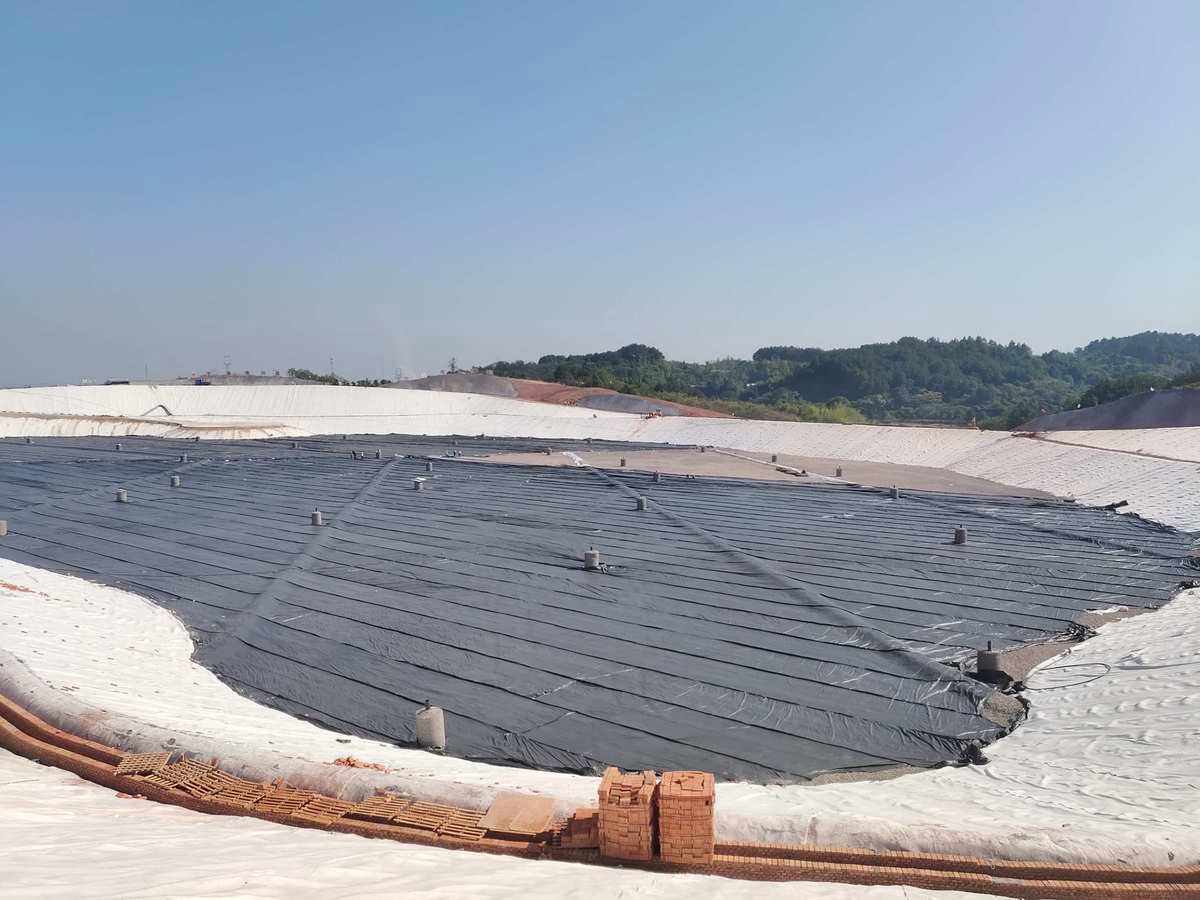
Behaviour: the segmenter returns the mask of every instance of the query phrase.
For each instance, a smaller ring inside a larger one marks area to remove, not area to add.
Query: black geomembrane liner
[[[413,714],[426,699],[446,709],[450,754],[492,762],[583,772],[614,764],[629,769],[701,769],[727,779],[794,782],[828,772],[956,761],[970,740],[991,741],[1007,730],[981,713],[992,691],[957,668],[990,642],[997,650],[1078,635],[1081,613],[1117,605],[1155,609],[1197,573],[1186,557],[1192,536],[1129,516],[1055,501],[905,491],[900,499],[859,486],[663,476],[657,484],[647,472],[482,464],[477,458],[500,452],[645,449],[653,445],[509,438],[333,435],[292,440],[198,442],[131,438],[36,439],[0,441],[0,516],[10,521],[0,556],[132,590],[175,612],[194,634],[197,660],[238,689],[263,702],[342,731],[403,743],[415,742]],[[602,552],[603,572],[583,571],[582,552],[593,546]],[[969,531],[966,546],[950,543],[959,524]],[[326,516],[323,528],[308,522],[314,507]],[[114,502],[120,486],[132,502]]]

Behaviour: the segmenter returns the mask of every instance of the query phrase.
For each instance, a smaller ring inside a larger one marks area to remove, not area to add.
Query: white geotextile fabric
[[[1200,465],[1135,456],[1133,451],[1191,460],[1200,457],[1200,429],[1170,429],[1117,432],[1063,432],[1051,437],[1094,447],[1069,446],[973,429],[841,425],[681,417],[655,418],[479,395],[395,389],[294,385],[234,386],[128,386],[52,387],[0,390],[0,436],[138,435],[222,439],[340,433],[485,434],[496,436],[587,438],[712,445],[738,450],[939,467],[1016,486],[1075,496],[1079,501],[1099,506],[1128,499],[1127,511],[1169,524],[1200,531]]]
[[[1054,441],[1127,452],[1153,454],[1182,460],[1200,462],[1200,427],[1179,427],[1152,429],[1121,429],[1053,432],[1046,433],[1045,437]]]
[[[1085,669],[1046,670],[1032,678],[1034,711],[1029,722],[987,751],[994,761],[984,768],[946,769],[884,782],[802,787],[720,786],[720,826],[723,836],[1050,858],[1173,864],[1199,861],[1200,757],[1189,746],[1200,734],[1200,599],[1194,591],[1152,614],[1111,624],[1056,664],[1087,664]],[[1193,429],[1054,435],[1120,452],[965,430],[669,418],[657,419],[488,397],[413,391],[296,386],[155,388],[131,386],[0,391],[0,434],[160,434],[180,437],[193,422],[214,438],[352,432],[594,438],[711,444],[742,450],[943,467],[1013,485],[1075,495],[1082,502],[1101,504],[1128,499],[1131,511],[1168,523],[1200,530],[1200,465],[1136,456],[1134,452],[1189,458]],[[16,654],[46,681],[87,703],[186,733],[214,736],[324,764],[347,754],[393,767],[400,777],[432,777],[468,785],[535,790],[571,801],[594,797],[594,778],[496,768],[336,735],[244,699],[190,661],[191,645],[184,629],[166,612],[130,594],[0,560],[0,645]],[[106,422],[94,416],[148,416],[156,422]],[[1077,686],[1059,686],[1077,674],[1084,680]]]
[[[1111,624],[1030,679],[1033,710],[1028,722],[986,751],[993,761],[983,768],[946,768],[891,780],[807,787],[723,784],[718,788],[719,832],[723,839],[801,842],[1097,862],[1121,860],[1163,865],[1199,860],[1200,758],[1193,750],[1200,702],[1200,593],[1192,590],[1156,612]],[[599,782],[596,778],[489,766],[338,734],[260,705],[236,693],[190,659],[192,644],[181,624],[168,612],[135,595],[0,559],[0,643],[52,687],[88,705],[181,732],[181,741],[225,742],[231,757],[243,756],[254,746],[309,762],[326,763],[345,755],[391,767],[396,784],[430,778],[464,786],[464,794],[499,786],[560,797],[563,806],[593,802]]]
[[[291,827],[243,817],[205,815],[170,806],[119,797],[109,790],[0,750],[0,874],[0,896],[24,900],[120,898],[254,898],[364,900],[404,897],[441,898],[589,899],[615,897],[694,898],[804,898],[814,900],[970,900],[984,895],[900,887],[865,887],[831,884],[776,884],[738,881],[698,875],[663,875],[634,870],[539,861],[419,846]]]

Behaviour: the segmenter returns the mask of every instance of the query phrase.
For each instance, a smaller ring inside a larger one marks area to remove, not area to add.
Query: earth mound
[[[474,393],[562,405],[576,406],[605,411],[648,415],[729,418],[726,414],[715,411],[659,399],[627,394],[601,387],[581,387],[524,379],[515,379],[483,373],[452,373],[398,382],[394,386],[400,388],[439,391]]]

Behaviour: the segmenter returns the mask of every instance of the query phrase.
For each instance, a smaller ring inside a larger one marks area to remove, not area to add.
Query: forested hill
[[[1045,413],[1101,402],[1148,388],[1200,381],[1200,335],[1148,332],[1126,337],[1099,339],[1075,350],[1034,354],[1027,345],[971,338],[946,341],[906,337],[894,342],[831,350],[790,346],[763,347],[749,360],[725,359],[704,363],[670,361],[656,348],[635,343],[614,351],[573,356],[547,355],[534,362],[497,362],[485,368],[498,375],[600,387],[706,405],[742,415],[845,421],[968,423],[974,421],[985,427],[1008,428]]]

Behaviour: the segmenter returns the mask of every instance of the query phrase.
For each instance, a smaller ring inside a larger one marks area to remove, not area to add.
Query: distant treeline
[[[1041,414],[1095,404],[1148,389],[1200,383],[1200,335],[1148,332],[1126,337],[1097,340],[1071,352],[1053,351],[1035,355],[1026,344],[1004,344],[978,337],[946,341],[906,337],[894,342],[831,350],[790,346],[763,347],[750,360],[722,359],[705,363],[670,362],[658,348],[634,343],[613,351],[580,355],[547,355],[534,362],[500,361],[484,368],[502,376],[534,379],[578,386],[596,386],[713,408],[746,417],[848,422],[923,422],[962,424],[973,422],[985,428],[1010,428]]]

